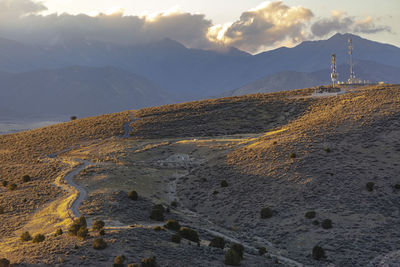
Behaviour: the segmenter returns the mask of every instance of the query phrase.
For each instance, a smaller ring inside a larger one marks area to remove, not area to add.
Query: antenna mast
[[[336,83],[337,83],[338,75],[336,67],[336,55],[334,54],[332,54],[331,59],[331,73],[332,87],[335,87]]]
[[[353,57],[352,59],[353,51],[353,45],[351,37],[349,40],[348,38],[349,47],[350,63],[350,73],[349,84],[351,84],[355,83],[355,76],[353,68]]]

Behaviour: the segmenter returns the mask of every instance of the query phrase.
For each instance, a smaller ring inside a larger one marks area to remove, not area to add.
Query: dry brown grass
[[[9,191],[2,187],[0,190],[0,205],[6,207],[6,213],[1,215],[0,226],[0,236],[5,237],[17,229],[22,227],[31,213],[56,197],[60,192],[52,184],[64,166],[60,163],[56,161],[50,161],[46,159],[47,155],[60,152],[81,145],[89,144],[104,139],[121,135],[123,132],[123,124],[130,120],[130,112],[123,112],[114,114],[82,119],[33,130],[7,135],[0,136],[0,180],[6,180],[10,183],[16,183],[18,186],[15,191]],[[32,177],[32,181],[27,183],[22,183],[21,177],[27,174]]]

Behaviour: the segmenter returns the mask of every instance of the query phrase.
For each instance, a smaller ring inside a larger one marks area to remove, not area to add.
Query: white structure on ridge
[[[358,83],[358,82],[355,77],[353,66],[353,45],[351,37],[348,41],[349,45],[350,64],[350,76],[348,82],[348,84],[353,84]]]
[[[337,83],[338,79],[338,75],[336,67],[336,55],[334,54],[332,54],[331,59],[331,72],[332,88],[333,86],[334,88]]]

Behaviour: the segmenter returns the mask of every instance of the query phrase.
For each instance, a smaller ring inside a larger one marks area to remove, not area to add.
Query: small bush
[[[77,116],[71,116],[70,119],[72,121],[77,119]]]
[[[126,259],[127,258],[123,255],[121,255],[116,257],[115,256],[114,263],[114,267],[121,267],[123,266]]]
[[[228,184],[226,180],[222,180],[224,181],[221,181],[221,187],[228,187]]]
[[[199,242],[199,238],[198,234],[195,230],[185,227],[181,227],[183,228],[180,228],[179,232],[182,238],[195,242]]]
[[[324,151],[328,153],[332,152],[330,151],[332,150],[328,147],[324,147]]]
[[[163,229],[159,226],[155,226],[154,229],[156,231],[160,231]]]
[[[166,224],[164,226],[165,228],[175,231],[179,231],[179,230],[181,227],[178,221],[174,220],[168,220]]]
[[[213,193],[211,194],[216,195],[219,193],[216,189],[214,192],[213,190]]]
[[[141,260],[142,267],[156,267],[156,257],[152,256],[154,257],[144,258]]]
[[[163,221],[164,219],[164,208],[161,204],[157,204],[153,206],[152,211],[150,217],[153,220],[159,221]]]
[[[180,234],[176,233],[177,234],[173,234],[171,237],[171,241],[175,243],[179,243],[181,242],[181,238]]]
[[[175,200],[171,202],[171,206],[175,208],[178,207],[178,202]]]
[[[319,225],[319,221],[318,220],[314,220],[313,223],[313,225]]]
[[[211,241],[209,245],[209,246],[218,248],[223,249],[224,249],[225,245],[225,240],[223,238],[219,237],[214,237]]]
[[[241,258],[237,251],[231,248],[226,252],[224,262],[227,265],[235,266],[239,266],[241,261]]]
[[[372,192],[374,189],[374,183],[372,182],[368,182],[366,185],[367,191]]]
[[[326,219],[322,221],[321,225],[323,229],[328,229],[332,228],[332,221],[330,219]]]
[[[316,217],[316,212],[314,211],[309,211],[305,213],[305,217],[308,219],[312,219]]]
[[[244,248],[243,245],[237,243],[233,243],[235,244],[232,244],[231,249],[235,250],[237,252],[241,259],[243,259]]]
[[[25,242],[32,240],[32,238],[29,232],[27,231],[25,232],[21,235],[20,239]]]
[[[31,177],[28,175],[24,175],[22,178],[22,182],[25,183],[31,181]]]
[[[297,157],[298,156],[294,153],[290,153],[289,156],[290,159],[293,159]]]
[[[271,210],[269,207],[265,207],[267,208],[263,208],[260,212],[260,214],[262,219],[271,218],[273,214],[272,208]]]
[[[137,263],[132,263],[127,265],[129,266],[127,267],[139,267],[141,266]]]
[[[54,235],[57,236],[59,236],[63,234],[63,230],[60,228],[58,228],[55,233]]]
[[[10,267],[10,262],[9,260],[5,258],[1,258],[0,261],[0,267]]]
[[[132,190],[128,193],[128,198],[132,200],[138,200],[138,193],[136,191]]]
[[[104,229],[103,229],[99,231],[99,234],[102,236],[106,235],[105,234],[105,233]]]
[[[95,231],[100,231],[104,228],[105,224],[104,221],[98,220],[97,220],[93,223],[92,228],[92,230]]]
[[[259,251],[259,255],[261,256],[265,254],[267,251],[268,250],[264,247],[260,247],[258,251]]]
[[[3,187],[7,187],[8,183],[8,181],[4,181],[6,180],[2,181],[2,185]]]
[[[14,191],[17,187],[17,186],[14,182],[13,184],[10,184],[9,183],[8,188],[10,191]]]
[[[316,260],[319,260],[326,257],[325,254],[325,252],[323,248],[319,246],[314,246],[313,250],[312,251],[312,258]]]
[[[89,232],[86,226],[81,226],[77,233],[77,237],[84,239],[87,239],[85,238],[89,237]]]
[[[39,243],[44,241],[45,239],[45,235],[41,234],[36,234],[33,239],[32,242],[35,243]]]
[[[99,250],[105,249],[107,247],[107,243],[105,242],[103,238],[98,238],[94,240],[92,246],[94,249]]]
[[[0,206],[0,214],[4,214],[5,210],[4,212],[4,207]]]
[[[398,190],[400,189],[400,184],[395,184],[394,187],[397,191]]]
[[[75,223],[80,224],[78,225],[83,226],[87,227],[87,222],[85,216],[81,215],[76,221],[75,219]]]

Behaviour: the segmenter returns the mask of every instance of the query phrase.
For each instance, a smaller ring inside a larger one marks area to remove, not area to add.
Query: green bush
[[[144,258],[141,260],[142,267],[156,267],[156,257],[152,256],[154,257]]]
[[[114,265],[112,266],[116,267],[120,267],[124,266],[124,261],[125,263],[126,257],[124,255],[120,255],[120,256],[115,257],[114,261]]]
[[[395,184],[394,187],[397,191],[398,190],[400,189],[400,184]]]
[[[226,180],[222,180],[224,181],[221,181],[221,187],[228,187],[228,184]]]
[[[372,182],[368,182],[366,185],[367,191],[372,192],[374,189],[374,183]]]
[[[198,234],[195,230],[185,227],[181,227],[183,228],[180,228],[179,232],[182,238],[195,242],[199,242],[199,238]]]
[[[332,221],[330,219],[326,219],[322,221],[321,225],[323,229],[328,229],[332,228]]]
[[[152,211],[150,217],[153,220],[159,221],[163,221],[164,219],[164,208],[161,204],[157,204],[153,206]]]
[[[0,214],[4,214],[5,210],[4,211],[4,207],[0,206]]]
[[[107,247],[107,243],[105,242],[103,238],[98,238],[94,240],[92,246],[94,249],[99,250],[105,249]]]
[[[155,226],[154,229],[156,231],[160,231],[163,229],[159,226]]]
[[[290,159],[293,159],[297,157],[298,156],[294,153],[290,153],[289,156]]]
[[[89,232],[86,226],[81,226],[77,233],[77,237],[84,239],[88,238],[89,236]]]
[[[260,247],[258,251],[259,251],[259,255],[261,256],[265,254],[267,251],[268,250],[264,247]]]
[[[79,219],[74,220],[73,224],[70,227],[68,231],[69,234],[83,238],[84,238],[88,237],[88,233],[87,224],[85,217],[83,215],[78,218]]]
[[[237,243],[233,243],[235,244],[232,244],[231,249],[235,250],[237,252],[241,259],[243,259],[244,248],[243,245]]]
[[[314,220],[313,223],[313,225],[319,225],[319,221],[318,220]]]
[[[314,211],[309,211],[305,213],[305,217],[308,219],[312,219],[316,217],[316,212]]]
[[[31,181],[31,177],[28,175],[24,175],[22,178],[22,182],[25,183]]]
[[[316,260],[319,260],[323,258],[326,258],[324,249],[322,247],[318,246],[314,246],[313,250],[312,251],[312,258]]]
[[[174,220],[168,220],[166,224],[164,226],[165,228],[175,231],[179,231],[179,230],[181,227],[178,221]]]
[[[3,187],[7,187],[8,183],[8,181],[4,180],[3,182],[2,180],[2,185]]]
[[[92,230],[95,231],[100,231],[104,228],[105,224],[104,221],[98,220],[97,220],[93,223],[92,228]]]
[[[332,150],[328,147],[324,147],[324,151],[328,153],[332,152],[330,151]]]
[[[138,200],[138,193],[136,191],[132,190],[128,193],[128,198],[132,200]]]
[[[63,234],[63,230],[60,228],[58,228],[55,233],[55,234],[53,235],[58,236]]]
[[[21,240],[26,242],[32,240],[32,238],[29,232],[27,231],[23,233],[20,237]]]
[[[225,240],[223,238],[219,237],[214,237],[211,241],[209,245],[209,246],[218,248],[223,249],[224,249],[225,245]]]
[[[77,116],[71,116],[70,119],[72,121],[77,119]]]
[[[39,243],[44,241],[45,239],[45,235],[41,234],[36,234],[33,238],[32,242],[35,243]]]
[[[178,202],[175,200],[171,202],[171,206],[175,208],[178,207]]]
[[[128,267],[140,267],[138,263],[130,263],[132,264],[128,264]]]
[[[241,261],[241,258],[237,251],[231,248],[226,252],[224,262],[227,265],[235,266],[239,266]]]
[[[181,237],[179,233],[175,233],[177,234],[173,234],[171,237],[171,241],[175,243],[180,243],[181,241]]]
[[[14,191],[17,187],[17,186],[14,182],[13,184],[10,184],[9,183],[8,188],[10,191]]]
[[[10,262],[9,260],[5,258],[1,258],[0,261],[0,267],[10,267]]]
[[[273,214],[272,208],[271,210],[269,207],[268,207],[261,209],[260,214],[262,219],[271,218]]]
[[[104,229],[103,229],[99,231],[99,234],[102,236],[106,235],[105,234],[105,233]]]

